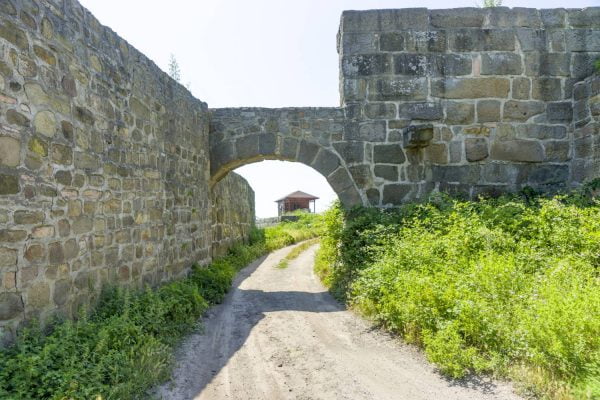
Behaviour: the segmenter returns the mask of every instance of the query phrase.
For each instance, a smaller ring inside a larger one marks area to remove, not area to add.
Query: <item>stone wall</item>
[[[233,244],[246,242],[254,225],[255,211],[254,192],[245,179],[239,175],[232,172],[214,186],[212,192],[212,252],[213,256],[223,255]]]
[[[573,136],[573,158],[572,171],[574,180],[580,182],[588,181],[592,179],[600,177],[600,76],[593,76],[575,85],[573,93],[574,99],[574,108],[573,121],[575,129]]]
[[[516,190],[526,184],[544,190],[555,190],[579,184],[582,179],[598,175],[588,168],[582,173],[580,168],[590,149],[583,144],[591,127],[580,129],[578,120],[585,89],[575,92],[576,83],[593,74],[593,61],[600,57],[600,8],[543,10],[501,7],[442,10],[412,9],[343,12],[338,40],[342,103],[347,119],[344,140],[364,148],[364,156],[350,165],[353,178],[370,204],[389,205],[423,197],[435,190],[456,192],[472,197],[479,194]]]
[[[155,64],[99,22],[74,0],[3,0],[0,4],[0,336],[4,332],[11,334],[24,319],[35,317],[43,319],[54,313],[70,316],[95,299],[102,285],[115,284],[133,286],[152,285],[181,276],[193,262],[206,263],[210,261],[213,235],[208,132],[210,115],[207,106],[160,70]],[[245,226],[236,236],[244,235],[247,224],[253,221],[248,203],[237,221]],[[239,178],[232,178],[235,190],[246,190],[247,196],[238,197],[238,202],[249,201],[249,190]],[[219,191],[228,191],[226,180]]]

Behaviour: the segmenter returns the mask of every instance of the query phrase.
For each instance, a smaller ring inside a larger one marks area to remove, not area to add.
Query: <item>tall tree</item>
[[[178,82],[180,82],[181,78],[181,73],[179,65],[177,60],[175,56],[171,52],[169,63],[169,75]]]

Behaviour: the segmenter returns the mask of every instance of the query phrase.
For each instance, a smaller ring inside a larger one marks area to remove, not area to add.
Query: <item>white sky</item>
[[[302,106],[339,106],[338,79],[338,58],[336,50],[336,35],[342,10],[417,7],[440,8],[476,6],[476,0],[443,1],[439,0],[294,0],[168,0],[79,0],[104,24],[111,28],[166,71],[171,52],[175,55],[180,65],[183,83],[190,83],[193,94],[213,107],[263,106],[267,107]],[[256,192],[257,217],[277,215],[274,200],[292,191],[301,190],[322,198],[317,203],[317,211],[328,205],[335,196],[328,184],[317,172],[302,164],[267,161],[242,167],[236,170],[248,180]],[[505,6],[539,8],[600,6],[600,0],[523,0],[504,1]]]

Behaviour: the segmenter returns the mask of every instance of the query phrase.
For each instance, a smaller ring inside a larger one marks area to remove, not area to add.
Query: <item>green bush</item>
[[[199,318],[209,306],[222,301],[238,271],[252,261],[272,250],[317,234],[318,216],[302,217],[300,221],[265,230],[254,230],[250,236],[250,244],[233,247],[227,256],[214,260],[210,266],[194,266],[188,278],[166,284],[156,289],[134,290],[107,287],[94,311],[76,321],[55,322],[47,335],[35,325],[21,331],[14,345],[0,351],[0,399],[131,399],[146,398],[146,390],[169,377],[172,365],[172,349],[184,335],[196,327]]]
[[[594,181],[580,191],[566,196],[544,198],[529,191],[521,196],[466,202],[439,195],[425,204],[404,206],[393,210],[356,209],[344,213],[338,206],[325,215],[326,227],[315,269],[335,295],[386,328],[423,347],[428,358],[450,376],[461,377],[470,372],[488,372],[526,380],[539,395],[556,398],[594,398],[600,389],[600,207],[590,195],[596,188]]]

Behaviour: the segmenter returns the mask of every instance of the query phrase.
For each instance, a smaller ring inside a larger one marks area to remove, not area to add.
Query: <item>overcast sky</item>
[[[440,8],[477,6],[477,1],[410,0],[406,1],[378,0],[294,0],[168,0],[79,0],[104,24],[111,28],[166,71],[171,52],[175,55],[180,65],[183,83],[189,83],[193,94],[213,107],[261,106],[266,107],[303,106],[339,106],[338,79],[338,61],[336,49],[336,37],[341,11],[346,10],[417,7]],[[275,199],[299,189],[318,196],[317,211],[328,205],[336,197],[327,183],[315,170],[300,164],[275,161],[267,161],[242,167],[236,170],[248,180],[256,192],[257,216],[262,217],[276,215]],[[568,2],[555,0],[529,0],[525,1],[505,1],[503,5],[539,8],[600,6],[600,0],[572,0]]]

